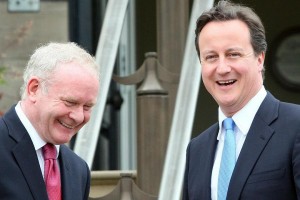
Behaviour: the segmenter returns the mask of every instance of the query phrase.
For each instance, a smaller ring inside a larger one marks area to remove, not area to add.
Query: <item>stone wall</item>
[[[15,12],[8,12],[7,7],[7,1],[0,1],[0,115],[7,111],[13,104],[17,103],[20,97],[19,93],[19,89],[22,83],[22,74],[28,60],[35,48],[42,44],[52,41],[60,41],[58,42],[68,41],[68,8],[67,1],[40,1],[40,12],[29,12],[25,13]]]

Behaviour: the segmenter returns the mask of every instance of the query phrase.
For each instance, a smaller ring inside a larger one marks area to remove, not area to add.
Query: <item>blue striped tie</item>
[[[225,138],[223,150],[222,154],[222,158],[220,168],[218,180],[218,200],[226,200],[227,193],[230,180],[236,161],[236,148],[234,130],[234,126],[235,126],[234,122],[231,118],[227,118],[223,121],[223,125],[226,131],[225,132]]]

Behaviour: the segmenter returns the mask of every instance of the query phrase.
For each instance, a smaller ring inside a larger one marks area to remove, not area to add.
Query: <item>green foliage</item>
[[[4,75],[6,68],[2,66],[0,66],[0,84],[4,84],[5,82]]]

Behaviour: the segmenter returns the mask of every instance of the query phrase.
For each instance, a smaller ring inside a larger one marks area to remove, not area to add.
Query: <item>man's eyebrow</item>
[[[76,102],[78,101],[74,98],[70,97],[66,97],[62,96],[61,99],[61,100],[66,101]]]
[[[203,52],[199,52],[203,54],[215,53],[215,51],[213,50],[204,50]]]
[[[227,52],[230,51],[235,51],[244,52],[244,49],[243,49],[239,47],[232,47],[234,48],[230,48],[226,50]]]
[[[91,106],[91,107],[95,105],[97,103],[90,102],[92,103],[87,103],[84,105],[90,106]]]

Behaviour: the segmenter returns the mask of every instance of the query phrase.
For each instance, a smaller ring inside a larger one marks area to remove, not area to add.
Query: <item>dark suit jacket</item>
[[[34,147],[29,135],[17,116],[14,106],[0,119],[0,200],[46,200],[48,199],[45,185]],[[74,153],[65,145],[61,145],[59,157],[59,161],[61,173],[63,200],[81,200],[88,199],[90,183],[90,172],[86,163]]]
[[[300,106],[281,102],[276,99],[269,93],[268,93],[254,118],[246,139],[239,156],[230,182],[227,198],[229,200],[287,200],[300,199]],[[187,149],[186,167],[183,194],[183,199],[188,200],[207,200],[211,199],[211,176],[217,142],[218,124],[215,124],[191,141]]]

